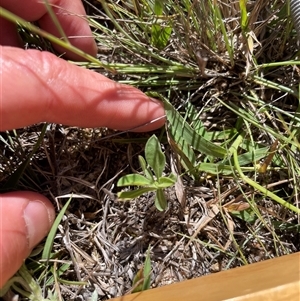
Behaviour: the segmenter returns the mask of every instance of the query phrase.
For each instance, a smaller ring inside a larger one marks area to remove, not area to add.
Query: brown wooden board
[[[288,255],[241,267],[177,283],[149,290],[112,299],[109,301],[183,301],[202,301],[230,300],[281,301],[300,301],[300,252],[294,254]]]

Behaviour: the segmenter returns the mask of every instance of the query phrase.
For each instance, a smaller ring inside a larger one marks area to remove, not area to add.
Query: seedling
[[[150,247],[149,245],[146,256],[144,264],[139,271],[138,271],[133,280],[133,288],[132,293],[139,292],[146,290],[147,290],[150,288],[151,280],[151,268],[150,251]]]
[[[168,176],[163,176],[163,171],[166,163],[166,159],[164,154],[161,149],[160,143],[155,135],[152,135],[147,142],[145,148],[145,159],[141,156],[139,156],[139,162],[142,169],[144,175],[138,174],[130,174],[120,178],[117,184],[118,187],[129,186],[141,186],[137,189],[132,191],[122,191],[118,193],[118,198],[126,200],[130,200],[138,197],[143,194],[151,191],[155,191],[155,205],[158,210],[161,211],[165,210],[167,207],[167,202],[163,190],[164,189],[171,186],[175,184],[176,180],[176,176],[172,173]]]

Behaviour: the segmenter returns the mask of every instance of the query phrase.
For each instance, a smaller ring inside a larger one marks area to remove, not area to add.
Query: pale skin
[[[164,122],[164,110],[160,103],[148,97],[137,89],[114,82],[97,73],[77,67],[49,53],[35,50],[24,50],[18,47],[20,43],[14,25],[0,18],[0,75],[0,131],[18,128],[43,121],[83,127],[108,127],[121,130],[129,130],[157,119],[156,122],[140,127],[135,131],[146,131],[155,129],[162,126]],[[15,273],[32,250],[47,234],[55,218],[55,212],[53,206],[49,200],[38,193],[24,192],[12,192],[0,195],[0,289],[14,273]],[[86,38],[71,39],[72,44],[92,55],[96,56],[96,46],[87,23],[83,18],[76,17],[76,15],[84,16],[85,12],[80,0],[50,0],[48,2],[64,9],[54,8],[67,36],[82,36]],[[41,27],[51,33],[57,34],[45,7],[40,0],[0,0],[0,6],[4,7],[28,21],[38,21]],[[67,53],[67,58],[78,59],[74,54]],[[66,10],[74,14],[65,14]]]

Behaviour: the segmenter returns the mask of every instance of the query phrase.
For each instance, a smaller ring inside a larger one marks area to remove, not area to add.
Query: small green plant
[[[162,49],[166,47],[170,39],[172,31],[172,26],[168,26],[171,24],[170,19],[171,18],[165,15],[164,14],[164,9],[165,3],[161,0],[155,0],[153,4],[153,11],[155,18],[152,25],[151,30],[151,44],[159,49]],[[165,19],[166,20],[168,25],[164,24],[163,25]],[[149,1],[150,5],[151,1]]]
[[[139,270],[135,276],[133,280],[133,288],[132,293],[139,292],[146,290],[147,290],[150,288],[151,280],[151,268],[150,251],[150,247],[149,245],[146,256],[144,264]]]
[[[136,190],[130,191],[122,191],[118,193],[118,198],[126,200],[130,200],[139,196],[147,192],[154,191],[156,192],[155,201],[155,205],[158,210],[162,211],[167,208],[167,202],[164,194],[163,189],[171,186],[175,184],[176,180],[176,176],[172,173],[168,176],[163,176],[163,171],[166,163],[166,159],[164,154],[161,149],[160,143],[155,135],[152,135],[147,142],[145,148],[145,159],[141,156],[139,156],[139,162],[142,169],[144,175],[136,174],[130,174],[120,178],[117,184],[118,187],[129,186],[142,186]]]

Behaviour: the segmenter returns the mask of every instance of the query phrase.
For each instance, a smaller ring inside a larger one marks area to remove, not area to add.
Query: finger
[[[22,45],[21,40],[17,32],[17,30],[16,25],[0,17],[0,44],[3,45],[8,45],[16,47],[18,47]]]
[[[91,55],[96,56],[97,48],[87,21],[84,17],[85,15],[85,11],[81,1],[77,0],[70,1],[68,0],[47,0],[52,7],[67,37],[70,37],[70,43]],[[1,6],[2,6],[15,14],[28,21],[38,21],[43,29],[61,38],[56,26],[47,11],[47,8],[42,0],[29,0],[25,1],[13,0],[1,0]],[[13,35],[14,39],[10,38],[11,44],[3,43],[1,39],[5,39],[8,31],[8,27],[4,26],[1,29],[0,43],[3,45],[15,46],[18,42],[17,35]],[[69,52],[67,56],[71,59],[78,59],[78,56]],[[52,46],[62,53],[66,51],[57,45]]]
[[[164,116],[164,109],[160,103],[148,97],[136,88],[116,83],[97,73],[73,65],[47,52],[40,52],[36,50],[24,50],[2,46],[0,62],[2,66],[2,87],[0,113],[0,130],[4,130],[22,127],[34,123],[44,121],[82,127],[107,127],[122,130],[129,130],[158,118]],[[163,125],[164,119],[160,120],[147,126],[137,129],[137,131],[153,130]]]
[[[58,20],[71,44],[89,54],[96,57],[97,51],[97,47],[93,37],[89,26],[85,16],[86,14],[82,2],[80,1],[58,0],[53,7],[53,10],[56,14]],[[39,23],[43,29],[52,34],[58,37],[61,37],[59,32],[56,26],[55,26],[51,17],[49,14],[45,14],[41,19],[40,17]],[[67,57],[74,60],[81,60],[83,58],[71,52],[67,52]],[[57,45],[53,45],[56,50],[60,53],[64,53],[66,51],[64,48]]]
[[[26,257],[28,257],[34,246],[35,246],[43,239],[50,229],[55,217],[54,209],[50,201],[41,195],[31,192],[10,192],[12,193],[1,194],[0,197],[0,279],[0,289],[7,281],[20,267]]]

